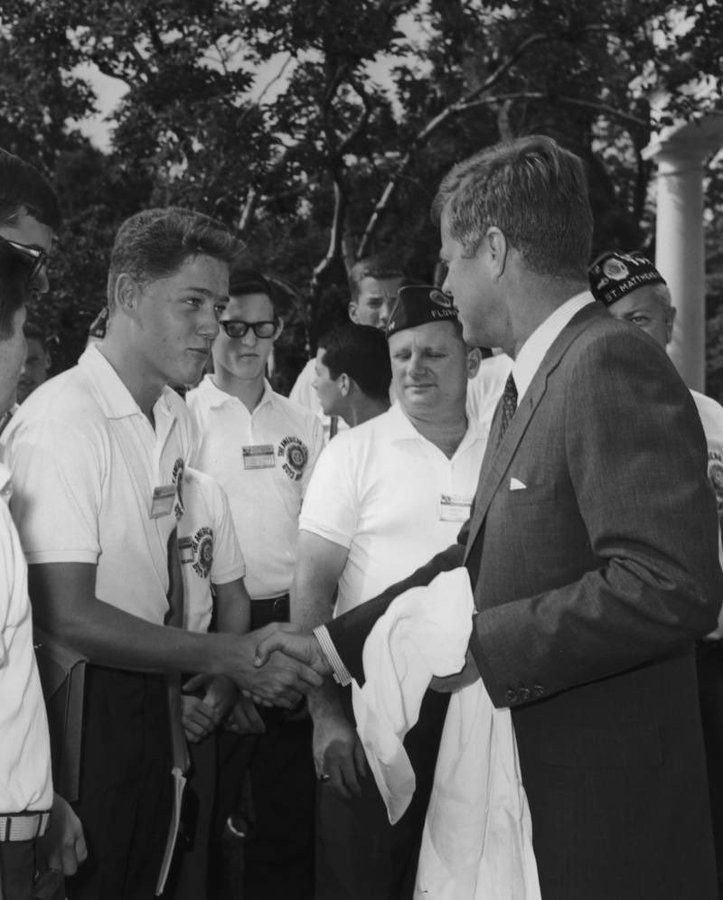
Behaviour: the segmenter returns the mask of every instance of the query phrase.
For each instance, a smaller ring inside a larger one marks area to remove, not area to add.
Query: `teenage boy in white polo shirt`
[[[215,477],[227,493],[246,564],[246,584],[251,600],[252,628],[273,620],[288,620],[290,589],[296,555],[298,516],[311,471],[323,445],[323,431],[315,415],[273,391],[265,378],[266,364],[282,325],[274,310],[272,288],[258,272],[241,269],[231,271],[228,305],[220,317],[221,331],[213,346],[214,373],[186,396],[199,433],[199,451],[194,465]],[[307,721],[283,722],[272,720],[260,742],[250,771],[256,816],[255,839],[246,843],[246,896],[305,896],[311,875],[311,838],[313,823],[313,770],[310,754],[310,729]],[[228,746],[236,736],[219,736],[226,763],[219,773],[219,790],[230,806],[220,810],[215,834],[233,805],[243,772],[240,760],[245,757],[244,743],[236,739],[236,758]]]
[[[245,563],[237,540],[227,497],[218,483],[211,476],[186,466],[183,478],[184,512],[178,526],[178,545],[184,590],[183,627],[192,631],[206,633],[213,622],[216,631],[243,634],[250,629],[250,601],[244,585]],[[195,676],[186,682],[182,699],[182,723],[189,746],[191,765],[186,791],[195,808],[195,824],[192,846],[184,846],[167,892],[175,900],[195,900],[207,894],[207,867],[211,821],[216,792],[217,743],[215,731],[237,703],[245,717],[251,712],[262,731],[263,725],[252,702],[237,693],[232,681],[226,677]]]
[[[13,510],[29,563],[30,590],[36,621],[53,635],[88,656],[78,810],[89,842],[89,862],[67,885],[68,898],[130,898],[153,894],[169,821],[171,774],[168,702],[162,672],[184,671],[231,675],[237,684],[268,699],[291,704],[298,698],[299,674],[276,664],[276,677],[261,685],[254,673],[253,658],[257,637],[196,634],[163,625],[166,618],[180,611],[169,607],[169,549],[172,562],[174,529],[183,511],[182,474],[193,444],[193,428],[184,403],[167,385],[193,382],[201,373],[218,330],[217,317],[227,301],[229,263],[235,256],[237,244],[215,221],[186,210],[172,208],[138,213],[121,225],[112,252],[108,283],[109,327],[103,343],[87,349],[77,366],[39,387],[15,415],[3,437],[14,472]]]
[[[465,346],[456,312],[447,296],[430,287],[403,287],[388,325],[387,333],[396,403],[390,410],[341,435],[324,448],[312,478],[300,518],[299,552],[292,595],[295,620],[310,629],[329,619],[333,606],[339,615],[373,597],[452,542],[469,512],[487,439],[478,423],[467,419],[465,403],[468,379],[475,376],[480,357]],[[416,795],[407,813],[392,829],[372,777],[366,771],[364,755],[353,726],[350,699],[331,684],[308,696],[314,724],[314,757],[320,782],[317,869],[317,900],[410,897],[440,734],[447,703],[440,695],[427,694],[417,726],[405,742],[417,779]]]

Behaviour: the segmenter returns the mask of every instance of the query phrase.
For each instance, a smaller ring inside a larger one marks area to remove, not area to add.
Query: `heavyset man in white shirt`
[[[231,271],[229,303],[220,318],[221,331],[213,346],[214,372],[186,397],[198,430],[199,446],[195,465],[217,479],[228,495],[233,520],[246,563],[246,584],[251,600],[252,629],[271,621],[288,621],[290,588],[296,556],[298,516],[313,467],[323,444],[322,427],[314,414],[273,391],[265,376],[267,360],[283,325],[274,310],[272,286],[258,272],[236,268]],[[250,771],[256,817],[254,839],[246,843],[246,896],[303,897],[311,884],[314,780],[308,721],[289,722],[267,717],[267,733],[260,738]],[[231,735],[220,735],[222,762],[220,767],[218,817],[214,827],[211,866],[220,850],[220,832],[229,813],[235,811],[242,784],[248,742]]]
[[[475,375],[479,358],[464,345],[455,309],[441,291],[425,287],[403,287],[388,324],[388,341],[397,403],[388,411],[336,437],[322,453],[310,484],[300,519],[299,553],[293,591],[294,620],[313,628],[335,613],[341,615],[379,593],[454,540],[469,512],[486,443],[481,426],[465,417],[467,380]],[[315,760],[320,780],[317,900],[337,898],[411,897],[419,844],[446,704],[439,695],[427,695],[418,724],[406,743],[418,781],[412,807],[392,829],[373,779],[366,772],[361,747],[354,732],[350,703],[333,688],[309,695],[314,725]]]
[[[86,681],[79,810],[89,841],[90,861],[68,884],[68,897],[121,898],[152,894],[169,822],[171,767],[167,694],[161,671],[230,674],[238,685],[289,705],[299,698],[297,675],[280,661],[272,678],[260,685],[252,662],[256,638],[231,635],[203,635],[163,626],[169,611],[169,553],[173,559],[176,522],[183,512],[182,475],[193,445],[193,428],[183,401],[167,385],[194,382],[201,372],[218,329],[217,317],[227,302],[229,264],[237,250],[235,241],[214,221],[183,209],[139,212],[120,227],[113,249],[108,283],[109,328],[102,345],[89,347],[76,367],[45,383],[25,402],[3,435],[14,474],[13,510],[30,566],[30,589],[36,621],[55,637],[90,658]]]

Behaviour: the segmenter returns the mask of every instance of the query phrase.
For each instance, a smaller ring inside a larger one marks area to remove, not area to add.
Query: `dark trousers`
[[[246,785],[250,763],[257,743],[256,736],[240,736],[233,733],[220,731],[217,736],[216,790],[211,822],[208,858],[208,895],[211,900],[240,900],[243,896],[243,878],[247,825],[242,826],[237,822],[238,835],[228,829],[227,823],[230,817],[245,818],[250,812],[246,798]]]
[[[26,841],[6,841],[0,842],[0,897],[4,900],[32,900],[32,892],[36,861],[35,854],[35,839]]]
[[[170,900],[206,900],[207,894],[208,864],[209,847],[213,807],[216,794],[217,737],[215,732],[198,743],[192,743],[188,745],[191,764],[184,793],[182,824],[175,851],[173,864],[164,896]]]
[[[318,791],[318,817],[316,850],[317,870],[316,900],[412,900],[425,816],[431,791],[441,735],[448,704],[449,696],[428,691],[425,696],[417,725],[407,735],[404,744],[416,777],[416,789],[410,806],[396,825],[390,825],[385,807],[371,773],[362,781],[362,795],[348,800],[338,797],[327,783],[320,785]],[[345,709],[351,718],[350,696],[345,692]]]
[[[696,646],[696,658],[702,726],[706,753],[714,841],[719,890],[719,895],[723,898],[723,641],[699,641]]]
[[[281,710],[262,711],[268,732],[258,737],[242,737],[227,733],[219,735],[219,759],[216,801],[209,858],[209,897],[214,900],[283,900],[312,900],[314,878],[314,811],[315,779],[311,749],[311,725],[309,719],[290,721]],[[246,830],[245,839],[233,839],[225,823],[233,813],[240,817]],[[238,893],[238,884],[243,883],[243,894]]]
[[[266,717],[267,733],[260,736],[250,768],[250,783],[253,806],[253,819],[246,847],[244,900],[312,900],[314,888],[314,837],[316,780],[311,747],[311,720],[307,717],[289,720],[282,711],[273,711]]]
[[[74,807],[83,824],[89,856],[76,875],[67,880],[67,895],[70,900],[145,900],[153,896],[170,823],[172,787],[168,702],[163,676],[128,672],[88,665],[86,676],[81,771],[80,796]]]

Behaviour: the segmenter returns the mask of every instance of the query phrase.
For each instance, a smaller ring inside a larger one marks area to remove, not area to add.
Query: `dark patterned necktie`
[[[511,372],[506,381],[503,393],[501,399],[501,408],[500,429],[498,439],[498,446],[501,441],[514,415],[517,408],[517,402],[518,396],[516,386]]]

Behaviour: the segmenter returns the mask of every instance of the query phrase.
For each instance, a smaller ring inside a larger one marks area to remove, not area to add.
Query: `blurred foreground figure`
[[[28,900],[32,897],[35,872],[52,867],[56,872],[42,875],[44,882],[62,880],[62,873],[72,874],[87,855],[80,821],[61,797],[53,795],[49,736],[45,709],[33,648],[32,618],[27,589],[27,566],[8,507],[12,488],[10,470],[6,468],[0,451],[0,698],[0,898]],[[45,251],[33,241],[40,239],[50,248],[55,228],[43,223],[49,219],[56,227],[60,217],[53,191],[34,168],[0,149],[0,420],[11,410],[28,348],[23,330],[28,302],[47,288]]]

